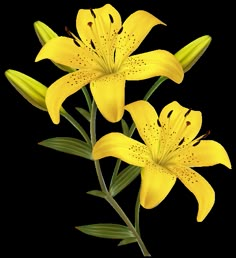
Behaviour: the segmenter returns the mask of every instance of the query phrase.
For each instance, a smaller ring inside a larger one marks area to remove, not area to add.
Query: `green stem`
[[[112,176],[110,183],[110,187],[111,187],[116,178],[118,174],[121,163],[121,160],[119,159],[117,159],[114,170]]]
[[[139,190],[137,197],[135,208],[135,227],[139,235],[140,235],[139,219],[140,207],[140,192]]]
[[[148,100],[155,91],[161,84],[163,82],[169,78],[162,76],[152,85],[152,86],[148,91],[144,97],[143,99],[146,100]]]
[[[82,87],[82,90],[86,100],[88,107],[90,113],[91,110],[91,102],[92,104],[91,99],[89,93],[86,87]]]
[[[134,235],[137,240],[137,242],[142,252],[145,257],[150,257],[151,255],[148,251],[145,245],[137,231],[133,225],[130,221],[129,219],[122,209],[113,197],[109,194],[107,194],[106,199],[109,203],[116,211],[128,227],[130,230]]]
[[[96,104],[93,100],[91,108],[91,118],[90,127],[90,131],[91,143],[93,147],[96,142],[96,117],[97,109]],[[101,169],[99,160],[94,160],[95,167],[98,179],[102,192],[106,193],[104,194],[109,194],[109,192],[107,188],[106,184],[103,177]]]
[[[142,240],[140,236],[131,222],[120,206],[116,201],[110,194],[105,183],[102,173],[99,161],[97,160],[93,162],[95,162],[95,166],[98,179],[101,189],[105,194],[106,196],[105,198],[107,201],[113,208],[122,219],[127,226],[133,234],[135,237],[143,254],[145,257],[150,256],[151,256]],[[90,129],[91,139],[92,147],[96,142],[96,112],[97,108],[95,103],[93,100],[91,111],[91,116]]]
[[[80,133],[86,142],[91,146],[91,142],[89,137],[85,130],[82,127],[68,112],[63,109],[64,110],[61,110],[60,114],[68,120]]]

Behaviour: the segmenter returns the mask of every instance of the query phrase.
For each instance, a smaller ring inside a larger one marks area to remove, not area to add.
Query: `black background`
[[[33,107],[15,91],[4,76],[4,70],[15,69],[35,78],[47,86],[64,74],[47,60],[35,64],[34,60],[40,48],[40,44],[33,29],[33,22],[39,20],[45,23],[60,35],[66,35],[63,27],[67,26],[75,33],[75,18],[79,9],[101,7],[107,1],[46,1],[6,1],[2,7],[1,24],[1,75],[1,205],[2,251],[5,257],[71,257],[143,257],[137,244],[117,247],[119,241],[97,238],[83,234],[74,228],[79,225],[105,222],[122,223],[118,216],[104,200],[87,195],[87,191],[99,188],[92,162],[45,148],[38,145],[41,140],[57,136],[70,136],[80,138],[75,129],[70,126],[66,120],[62,119],[60,125],[53,125],[47,113]],[[209,254],[213,256],[221,252],[227,258],[234,252],[235,213],[234,208],[235,197],[234,184],[235,180],[234,167],[235,158],[234,143],[234,64],[233,60],[234,50],[232,42],[233,32],[232,7],[226,1],[212,4],[205,1],[186,2],[182,1],[120,1],[109,1],[121,14],[123,20],[136,10],[143,9],[150,12],[168,25],[154,27],[136,53],[162,48],[174,53],[196,38],[207,34],[212,36],[212,42],[204,55],[190,71],[185,74],[184,81],[179,85],[169,81],[164,82],[150,99],[150,103],[154,105],[158,113],[164,105],[174,100],[187,107],[202,111],[203,117],[202,133],[211,130],[209,138],[219,142],[226,148],[234,168],[230,170],[221,165],[196,170],[204,176],[217,192],[215,205],[205,220],[200,223],[196,222],[197,203],[193,195],[178,181],[161,206],[151,210],[140,209],[140,223],[142,238],[153,257],[169,257],[173,255],[180,257],[204,257]],[[135,200],[139,184],[139,178],[115,198],[132,220]],[[126,102],[142,99],[147,89],[157,80],[153,79],[137,82],[127,82],[126,91]],[[75,106],[86,106],[81,91],[67,99],[64,105],[75,117],[80,119],[86,128],[87,124],[74,110]],[[98,115],[98,135],[104,134],[112,129],[119,130],[119,125],[111,125]],[[105,179],[109,180],[114,159],[102,160]]]

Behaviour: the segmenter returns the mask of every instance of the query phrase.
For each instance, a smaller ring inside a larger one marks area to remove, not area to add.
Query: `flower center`
[[[187,118],[191,111],[191,109],[190,109],[186,112],[181,112],[177,115],[173,114],[175,110],[170,110],[167,115],[167,119],[165,119],[166,123],[162,122],[162,124],[158,119],[158,126],[161,127],[160,147],[159,148],[158,159],[157,159],[159,164],[166,165],[170,160],[171,162],[172,157],[176,155],[179,150],[185,147],[189,141],[189,139],[186,135],[186,131],[191,125],[191,123]]]

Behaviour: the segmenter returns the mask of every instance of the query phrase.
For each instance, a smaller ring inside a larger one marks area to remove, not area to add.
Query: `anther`
[[[118,30],[117,34],[121,34],[122,30],[123,32],[123,27],[121,27],[119,31]]]
[[[74,39],[73,40],[73,41],[76,46],[80,47],[79,43]]]
[[[67,26],[65,26],[65,32],[70,36],[68,37],[74,38],[72,34]]]
[[[190,109],[185,113],[184,117],[188,116],[192,109]]]
[[[115,64],[116,51],[116,48],[114,51],[114,57],[113,55],[114,61]]]
[[[111,14],[109,14],[109,17],[112,24],[114,21],[114,20]]]
[[[200,142],[201,141],[198,141],[191,146],[197,146]]]
[[[95,50],[96,49],[94,44],[92,40],[91,39],[90,43],[93,49]]]
[[[178,145],[181,146],[179,145],[183,144],[184,140],[184,136],[181,141],[180,141]]]
[[[93,9],[90,9],[90,11],[93,17],[96,18],[95,11],[94,13]]]
[[[171,118],[170,117],[173,111],[172,109],[167,115],[167,118]]]
[[[202,137],[202,139],[206,138],[211,132],[209,129]]]

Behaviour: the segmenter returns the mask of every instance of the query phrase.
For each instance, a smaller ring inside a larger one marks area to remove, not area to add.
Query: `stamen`
[[[65,32],[70,36],[68,37],[74,38],[72,34],[67,26],[65,26]]]
[[[197,146],[200,142],[200,140],[198,141],[191,146]]]
[[[191,146],[195,146],[199,144],[201,140],[205,138],[210,134],[210,130],[208,130],[205,134],[198,138],[196,143],[195,143]]]
[[[93,9],[90,9],[90,11],[93,17],[96,18],[95,11],[94,13]]]
[[[167,118],[170,118],[171,114],[172,114],[173,110],[172,110],[168,113]]]
[[[183,144],[184,140],[184,136],[181,141],[180,141],[178,145],[181,146],[179,145]]]
[[[73,40],[74,44],[79,47],[80,47],[80,45],[74,38]]]
[[[121,34],[122,30],[123,32],[123,27],[121,27],[119,31],[118,30],[117,34]]]
[[[184,117],[188,116],[192,109],[190,109],[185,113]]]
[[[186,121],[186,126],[188,126],[192,123],[190,121]]]
[[[92,24],[92,22],[88,22],[88,26],[91,27],[92,27],[93,22]]]
[[[96,49],[94,44],[92,40],[91,39],[90,43],[93,49],[95,50]]]
[[[113,55],[114,62],[115,64],[116,52],[116,48],[114,51],[114,57]]]
[[[209,129],[202,137],[202,139],[206,138],[211,132]]]
[[[109,14],[109,17],[112,24],[114,21],[114,20],[111,14]]]
[[[161,124],[158,118],[157,123],[160,128],[161,126]]]

